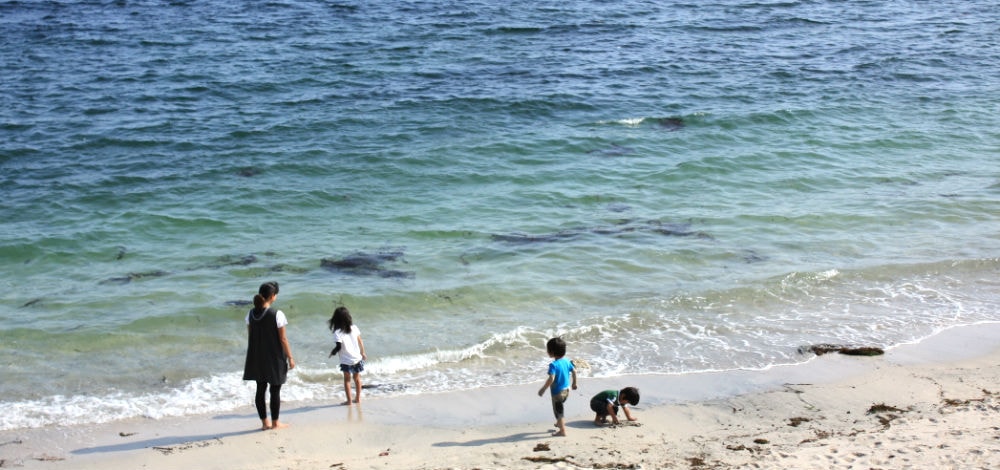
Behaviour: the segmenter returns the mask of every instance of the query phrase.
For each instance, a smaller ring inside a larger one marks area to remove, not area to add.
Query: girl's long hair
[[[279,292],[279,287],[277,282],[271,281],[270,282],[266,282],[260,285],[258,294],[254,295],[253,302],[256,310],[262,310],[264,303]]]
[[[343,333],[350,334],[352,330],[353,321],[349,311],[346,307],[342,306],[335,309],[332,316],[328,321],[328,328],[332,331],[340,329]]]

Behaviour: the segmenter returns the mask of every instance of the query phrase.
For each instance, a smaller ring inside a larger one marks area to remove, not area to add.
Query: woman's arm
[[[279,339],[283,350],[289,363],[289,369],[295,369],[295,364],[285,332],[285,327],[278,328]]]

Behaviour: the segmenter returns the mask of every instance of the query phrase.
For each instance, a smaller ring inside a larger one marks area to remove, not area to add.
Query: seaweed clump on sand
[[[883,427],[883,429],[888,429],[890,426],[892,421],[900,417],[897,413],[904,413],[907,411],[882,403],[878,404],[874,404],[867,410],[866,414],[871,415],[876,415],[879,422]]]
[[[874,356],[883,355],[884,351],[882,348],[869,346],[865,347],[858,347],[841,345],[827,344],[818,344],[799,348],[799,353],[813,353],[818,356],[835,352],[841,354],[852,356]]]

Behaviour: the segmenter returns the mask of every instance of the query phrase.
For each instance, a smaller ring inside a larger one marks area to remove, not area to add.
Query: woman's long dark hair
[[[351,333],[352,329],[353,321],[349,311],[346,307],[342,306],[335,309],[332,316],[328,321],[328,326],[331,331],[337,330],[338,329],[347,334]]]

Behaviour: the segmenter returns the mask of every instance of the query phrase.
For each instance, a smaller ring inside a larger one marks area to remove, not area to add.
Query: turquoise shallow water
[[[0,429],[226,411],[248,406],[253,396],[239,379],[245,344],[245,306],[261,281],[278,280],[298,367],[283,395],[292,402],[331,401],[341,396],[339,371],[325,358],[331,342],[323,323],[337,304],[351,307],[372,356],[366,375],[373,396],[518,383],[544,375],[544,339],[562,334],[587,376],[757,368],[807,360],[796,348],[821,341],[898,346],[954,325],[996,322],[1000,283],[1000,121],[1000,16],[991,2],[939,2],[931,6],[894,2],[539,3],[355,2],[0,2],[4,79],[0,85],[0,218],[2,394],[13,413],[0,419]]]

